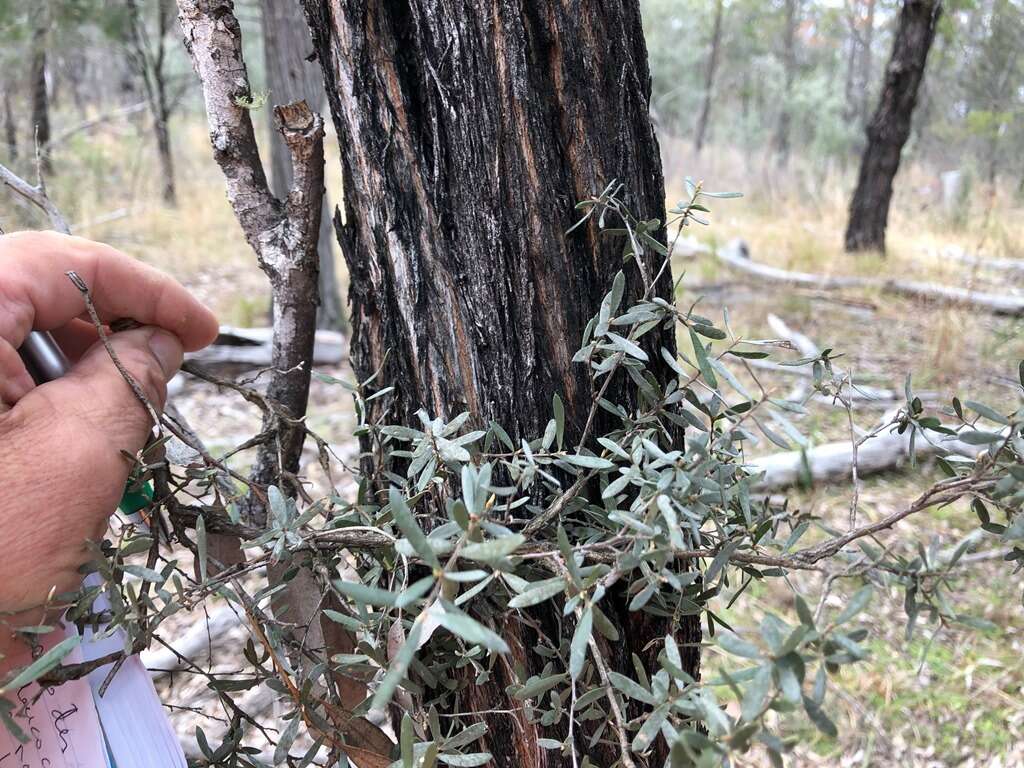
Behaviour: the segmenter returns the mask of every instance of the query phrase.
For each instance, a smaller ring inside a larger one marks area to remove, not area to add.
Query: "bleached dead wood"
[[[273,362],[273,330],[269,328],[241,328],[229,326],[222,326],[218,337],[210,347],[197,352],[188,354],[187,358],[205,365],[216,365],[229,364],[253,367],[270,367]],[[316,330],[312,365],[337,365],[343,361],[345,350],[345,340],[341,333],[324,330]]]
[[[747,463],[748,470],[765,475],[756,485],[758,492],[770,492],[798,484],[807,477],[816,484],[847,480],[853,475],[854,453],[851,440],[823,444],[806,451],[787,451],[755,459]],[[900,436],[893,427],[893,431],[884,431],[860,444],[856,453],[858,476],[862,476],[898,468],[910,459],[910,429]],[[915,441],[915,455],[919,458],[930,456],[955,454],[974,458],[987,446],[970,445],[959,440],[932,433],[926,441],[919,434]]]
[[[60,211],[48,196],[43,179],[39,178],[37,186],[33,186],[4,166],[0,164],[0,182],[21,198],[41,209],[48,217],[51,225],[55,230],[70,235],[70,227]]]
[[[1009,272],[1024,278],[1024,260],[1014,259],[986,258],[970,254],[965,250],[957,246],[947,246],[938,254],[940,258],[944,258],[960,262],[969,266],[996,271]]]
[[[880,406],[887,406],[905,399],[904,391],[865,385],[858,383],[854,389],[850,389],[845,393],[848,398],[858,403]],[[743,362],[753,368],[809,381],[813,378],[813,374],[809,367],[788,366],[768,360],[748,359]],[[936,402],[939,398],[938,393],[931,391],[915,391],[915,395],[925,403]]]
[[[865,403],[886,404],[905,400],[905,393],[901,390],[897,390],[872,386],[851,379],[850,385],[844,388],[844,396],[852,400]],[[817,344],[806,335],[792,328],[776,315],[768,314],[767,321],[772,332],[781,339],[790,342],[803,357],[818,357],[822,351]],[[807,367],[784,366],[770,361],[749,360],[748,363],[755,367],[793,374],[809,379],[814,375]],[[924,401],[937,399],[936,392],[916,393]],[[833,372],[840,378],[848,374],[840,367],[833,362]]]
[[[216,610],[213,614],[198,621],[181,637],[170,643],[173,650],[158,645],[142,653],[141,658],[143,664],[155,680],[202,658],[229,632],[242,623],[235,608],[225,606]]]
[[[871,289],[878,290],[885,294],[894,295],[950,306],[959,306],[977,309],[999,315],[1024,316],[1024,297],[976,291],[963,288],[913,281],[852,276],[832,276],[786,270],[755,262],[750,258],[748,245],[741,240],[733,240],[723,248],[713,252],[720,261],[733,268],[772,282],[800,287],[822,290],[838,290],[850,288]]]

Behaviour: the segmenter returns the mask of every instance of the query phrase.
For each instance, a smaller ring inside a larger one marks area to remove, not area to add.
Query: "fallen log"
[[[805,451],[786,451],[751,460],[745,464],[749,471],[764,476],[754,484],[757,492],[769,492],[800,484],[808,479],[814,484],[846,480],[852,477],[854,454],[852,442],[847,440],[820,445]],[[900,436],[893,427],[893,431],[881,433],[861,443],[856,450],[858,477],[898,468],[909,460],[911,433],[909,429]],[[918,435],[914,446],[916,458],[952,454],[973,458],[978,456],[987,446],[970,445],[954,438],[931,434],[927,440]]]
[[[880,290],[883,294],[894,295],[949,306],[965,307],[983,310],[997,315],[1024,316],[1024,296],[1017,296],[974,291],[962,288],[915,281],[852,276],[832,276],[786,270],[755,262],[750,258],[748,245],[743,240],[733,240],[723,248],[715,250],[714,254],[720,261],[733,268],[756,276],[764,280],[798,287],[822,290],[838,290],[852,288]]]
[[[996,271],[1009,272],[1024,278],[1024,260],[1016,259],[986,258],[970,254],[965,250],[957,246],[947,246],[937,255],[941,258],[947,258],[974,267]]]
[[[272,328],[242,328],[223,325],[214,343],[205,349],[186,355],[186,359],[195,361],[205,365],[236,365],[248,367],[269,367],[272,363]],[[338,365],[343,361],[345,354],[345,340],[342,334],[327,330],[316,330],[313,365]]]
[[[843,395],[851,400],[865,403],[886,404],[905,400],[905,392],[900,389],[891,389],[872,386],[859,381],[854,381],[851,376],[849,386],[844,387]],[[787,341],[804,357],[818,357],[821,351],[817,344],[804,334],[792,328],[776,315],[770,313],[766,316],[769,327],[773,333],[781,339]],[[747,363],[759,368],[792,374],[809,379],[813,377],[813,372],[806,368],[782,365],[764,360],[748,360]],[[939,396],[933,392],[917,394],[924,401],[934,401]],[[846,376],[846,372],[833,362],[833,372],[840,378]]]
[[[886,406],[905,400],[905,394],[903,390],[883,388],[857,383],[854,388],[849,388],[845,391],[844,395],[853,401],[869,405]],[[813,372],[807,367],[788,366],[768,360],[746,359],[744,364],[756,369],[801,379],[808,381],[813,380]],[[918,397],[925,403],[933,403],[938,402],[940,398],[938,393],[933,391],[915,391],[914,395]],[[832,402],[827,398],[821,396],[814,398]]]

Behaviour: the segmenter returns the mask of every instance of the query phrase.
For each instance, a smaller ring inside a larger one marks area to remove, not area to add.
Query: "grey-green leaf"
[[[394,521],[401,531],[405,534],[415,551],[429,564],[435,568],[440,568],[440,563],[425,535],[415,519],[405,500],[399,490],[393,487],[389,491],[389,503]]]
[[[570,653],[570,675],[573,680],[577,679],[582,671],[586,656],[587,646],[592,633],[593,623],[592,610],[588,607],[583,612],[577,625],[571,642]]]

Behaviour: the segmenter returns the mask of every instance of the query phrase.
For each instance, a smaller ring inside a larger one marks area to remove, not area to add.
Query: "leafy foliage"
[[[638,393],[633,408],[598,398],[580,440],[567,445],[564,405],[555,397],[544,434],[516,445],[499,424],[473,424],[467,412],[445,420],[421,411],[417,426],[367,422],[368,403],[391,393],[386,383],[329,381],[352,391],[367,453],[356,496],[301,500],[275,486],[267,491],[270,519],[262,530],[243,524],[216,462],[186,461],[174,481],[198,502],[164,501],[178,538],[202,561],[197,573],[187,574],[173,555],[158,555],[157,539],[140,525],[126,525],[117,541],[97,548],[96,568],[112,598],[112,609],[97,617],[90,610],[97,586],[68,599],[70,620],[86,623],[103,620],[126,631],[132,645],[145,644],[165,619],[216,594],[238,607],[252,626],[242,671],[209,675],[208,684],[234,716],[224,743],[213,745],[200,729],[196,742],[210,765],[266,765],[244,742],[249,723],[234,697],[264,683],[291,703],[272,763],[308,765],[325,745],[344,751],[357,717],[399,711],[398,745],[378,764],[484,766],[492,756],[478,747],[487,726],[459,705],[466,688],[486,683],[504,658],[518,674],[510,694],[545,731],[539,744],[592,766],[587,750],[600,741],[618,745],[626,767],[664,738],[674,766],[726,764],[756,746],[781,765],[789,736],[780,730],[778,714],[801,713],[826,736],[837,732],[829,713],[829,677],[867,657],[868,630],[857,621],[879,587],[904,589],[908,636],[922,619],[985,628],[985,623],[956,611],[947,588],[964,562],[970,541],[950,553],[921,545],[912,559],[876,538],[900,518],[969,497],[985,534],[995,538],[1017,570],[1024,558],[1022,414],[954,398],[945,423],[926,411],[907,379],[905,404],[876,431],[910,431],[916,440],[984,447],[974,458],[952,454],[938,461],[944,477],[905,510],[874,524],[837,530],[798,518],[758,490],[759,477],[745,466],[746,446],[764,441],[785,445],[799,434],[786,417],[804,404],[774,398],[761,388],[749,360],[767,357],[779,342],[738,338],[728,325],[654,297],[652,288],[672,252],[652,236],[659,222],[637,220],[622,201],[620,184],[612,182],[601,194],[580,204],[581,219],[624,241],[624,259],[637,262],[649,290],[635,304],[623,306],[623,273],[614,279],[574,358],[590,370],[596,393],[611,376],[627,376]],[[708,639],[730,660],[713,678],[694,680],[674,632],[662,638],[650,664],[634,656],[632,674],[611,667],[606,656],[627,628],[612,620],[608,596],[624,584],[631,611],[673,617],[701,615]],[[715,612],[720,601],[735,602],[758,580],[786,578],[794,570],[814,570],[862,584],[846,605],[832,610],[821,596],[794,594],[787,615],[767,614],[757,628],[731,627]],[[271,618],[266,604],[303,571],[315,573],[325,620],[353,634],[355,647],[312,664],[303,663],[282,616]],[[659,383],[639,342],[662,324],[680,325],[692,348],[679,356],[660,350],[676,377]],[[794,362],[813,369],[814,391],[847,408],[850,384],[829,351]],[[670,211],[676,234],[708,214],[706,201],[721,197],[691,180],[688,197]],[[241,535],[249,557],[246,566],[225,569],[208,559],[210,533]],[[372,683],[365,699],[340,716],[333,691],[342,679]],[[59,646],[8,681],[4,689],[46,676],[69,648]],[[547,636],[531,624],[531,610],[555,605],[562,631]],[[588,434],[598,408],[615,416],[616,427],[597,435]],[[538,642],[527,650],[514,644],[516,624],[533,628]],[[277,587],[250,576],[261,565],[285,574]],[[526,675],[523,654],[536,654],[544,672]],[[291,755],[304,728],[309,737],[301,758]]]

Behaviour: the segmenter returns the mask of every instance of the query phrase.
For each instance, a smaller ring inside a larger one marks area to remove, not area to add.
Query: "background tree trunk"
[[[774,141],[774,145],[779,165],[784,167],[788,162],[790,147],[790,137],[792,117],[790,103],[796,72],[796,59],[795,42],[798,11],[798,0],[785,0],[785,17],[783,37],[783,53],[782,57],[784,74],[784,91]]]
[[[266,79],[271,101],[276,104],[285,104],[302,98],[315,110],[319,110],[325,99],[322,76],[318,64],[309,61],[313,48],[299,0],[261,0]],[[340,331],[344,329],[344,313],[339,292],[333,245],[335,237],[329,199],[326,194],[323,199],[318,249],[319,253],[319,289],[321,303],[317,315],[317,327]],[[288,150],[280,134],[271,125],[271,183],[275,196],[284,197],[291,184],[292,166]]]
[[[858,113],[861,123],[866,126],[869,118],[869,99],[871,91],[871,74],[873,62],[873,50],[876,0],[866,0],[866,11],[859,67],[859,91],[860,101]]]
[[[637,0],[603,5],[589,0],[567,6],[553,0],[524,4],[468,5],[451,0],[364,3],[356,0],[304,0],[342,150],[346,215],[340,239],[351,277],[352,363],[360,379],[383,367],[379,381],[396,387],[392,397],[375,399],[373,419],[387,406],[389,423],[418,424],[417,409],[447,419],[467,409],[477,424],[500,423],[516,441],[540,435],[551,416],[552,397],[558,393],[565,403],[567,443],[579,438],[594,396],[586,366],[571,363],[585,328],[622,264],[622,241],[598,237],[593,225],[565,236],[577,216],[575,202],[599,193],[612,178],[624,183],[631,208],[640,217],[664,217],[665,193],[657,143],[648,115],[650,80]],[[519,663],[536,673],[542,660],[524,651],[538,643],[527,628],[508,621],[501,629],[515,652],[510,664],[498,663],[487,685],[467,687],[465,704],[475,710],[509,709],[515,714],[488,714],[484,748],[494,753],[494,765],[524,768],[570,764],[555,751],[538,749],[539,726],[526,721],[504,691]],[[631,613],[612,599],[609,609],[628,631],[610,656],[620,669],[631,669],[630,654],[651,655],[644,645],[671,630],[669,624],[647,613]],[[655,375],[665,382],[672,376],[656,350],[675,350],[674,331],[659,330],[644,337]],[[687,617],[676,636],[688,649],[687,667],[695,676],[699,666],[699,624]],[[620,375],[605,396],[629,407],[631,388]],[[588,750],[595,765],[611,765],[619,759],[618,747]],[[636,266],[628,267],[627,299],[640,293]],[[557,638],[560,611],[537,619]],[[666,270],[656,288],[671,301],[673,281]]]
[[[860,46],[860,34],[858,30],[859,8],[860,0],[850,0],[846,6],[845,16],[848,30],[844,86],[844,118],[849,121],[856,114],[857,108],[855,93],[858,57]]]
[[[177,206],[177,200],[173,156],[169,127],[170,113],[167,90],[167,80],[165,68],[167,35],[174,16],[175,7],[172,0],[158,0],[157,9],[158,16],[157,49],[152,70],[153,90],[153,117],[163,182],[162,196],[164,201],[171,206]]]
[[[715,12],[709,57],[706,70],[704,95],[701,109],[695,131],[694,147],[695,153],[700,153],[705,141],[712,102],[714,81],[721,45],[723,14],[723,0],[716,0]]]
[[[894,177],[899,167],[901,151],[910,134],[911,121],[926,63],[941,12],[941,0],[905,0],[900,15],[892,51],[878,105],[867,130],[867,145],[863,154],[856,188],[851,201],[849,219],[845,237],[845,247],[848,252],[885,248],[885,233]]]
[[[151,43],[137,0],[127,0],[129,35],[127,46],[129,63],[143,84],[144,93],[153,123],[153,127],[161,173],[162,195],[164,202],[171,206],[177,206],[175,174],[169,124],[171,111],[167,91],[166,52],[166,40],[174,18],[175,6],[171,0],[157,0],[155,41]]]
[[[49,115],[49,96],[47,86],[47,51],[50,21],[49,10],[46,3],[41,3],[33,10],[34,23],[30,64],[30,86],[32,102],[32,121],[35,143],[39,148],[41,170],[47,174],[53,174],[53,168],[50,159],[50,149],[51,131]]]
[[[8,156],[8,160],[13,164],[18,158],[18,142],[17,129],[11,101],[11,95],[9,90],[5,89],[3,95],[4,117],[4,138]]]

